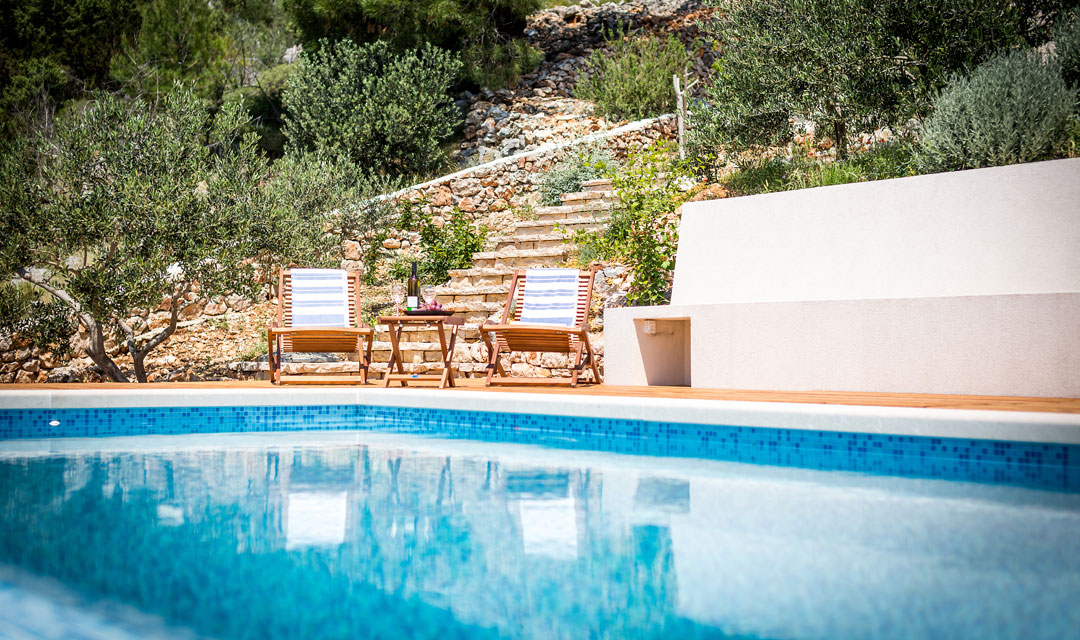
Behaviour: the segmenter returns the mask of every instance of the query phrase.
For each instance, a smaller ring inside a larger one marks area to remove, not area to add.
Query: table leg
[[[444,323],[440,322],[438,324],[438,332],[443,364],[443,369],[441,373],[439,388],[444,388],[448,386],[447,377],[447,368],[446,364],[447,360],[447,343],[445,337],[445,327]]]
[[[451,329],[451,334],[447,353],[444,356],[444,371],[446,374],[449,387],[456,387],[455,378],[455,373],[452,360],[454,355],[459,326],[454,324]]]
[[[393,373],[396,365],[398,373],[404,374],[404,370],[400,350],[399,342],[403,325],[395,323],[393,324],[388,324],[388,328],[391,342],[392,352],[390,361],[388,362],[386,375],[384,379],[383,387],[389,387],[390,383],[390,375]],[[407,386],[407,382],[400,380],[402,386]]]

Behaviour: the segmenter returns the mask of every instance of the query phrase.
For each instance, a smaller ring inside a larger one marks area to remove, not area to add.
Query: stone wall
[[[603,145],[616,157],[623,158],[631,151],[643,149],[658,140],[672,140],[678,135],[675,115],[668,114],[660,117],[634,122],[618,128],[582,137],[570,142],[544,145],[536,149],[499,159],[407,188],[389,195],[393,199],[419,203],[423,211],[434,216],[436,225],[456,207],[472,215],[477,222],[487,225],[493,235],[511,230],[513,223],[521,219],[520,209],[538,205],[540,186],[547,172],[566,154],[575,153],[585,144]],[[386,249],[409,252],[417,240],[416,234],[402,233],[385,240]],[[357,241],[346,241],[343,268],[360,268],[361,244]]]

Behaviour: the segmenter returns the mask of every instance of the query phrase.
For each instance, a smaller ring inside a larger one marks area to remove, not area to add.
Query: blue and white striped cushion
[[[517,322],[533,324],[546,324],[571,327],[576,325],[579,271],[575,269],[527,269],[526,274],[522,305],[517,316]]]
[[[292,327],[350,327],[349,312],[348,277],[346,271],[329,269],[290,269],[292,293]]]

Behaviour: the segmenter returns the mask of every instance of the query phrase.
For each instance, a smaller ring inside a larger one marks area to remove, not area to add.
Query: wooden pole
[[[680,160],[685,160],[685,117],[686,119],[684,94],[680,86],[680,81],[677,74],[673,74],[673,82],[676,99],[676,107],[678,134],[678,143]]]

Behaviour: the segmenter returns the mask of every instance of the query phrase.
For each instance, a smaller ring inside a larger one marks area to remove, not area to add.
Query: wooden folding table
[[[392,352],[383,381],[383,387],[389,387],[392,381],[400,382],[402,386],[408,386],[408,382],[429,381],[439,381],[439,388],[455,387],[452,360],[459,327],[465,323],[464,317],[453,315],[405,315],[401,316],[383,316],[378,318],[378,323],[387,325],[391,342]],[[403,329],[409,326],[437,326],[442,356],[443,370],[437,374],[407,374],[404,370],[400,346]],[[450,335],[447,341],[445,326],[450,325]]]

